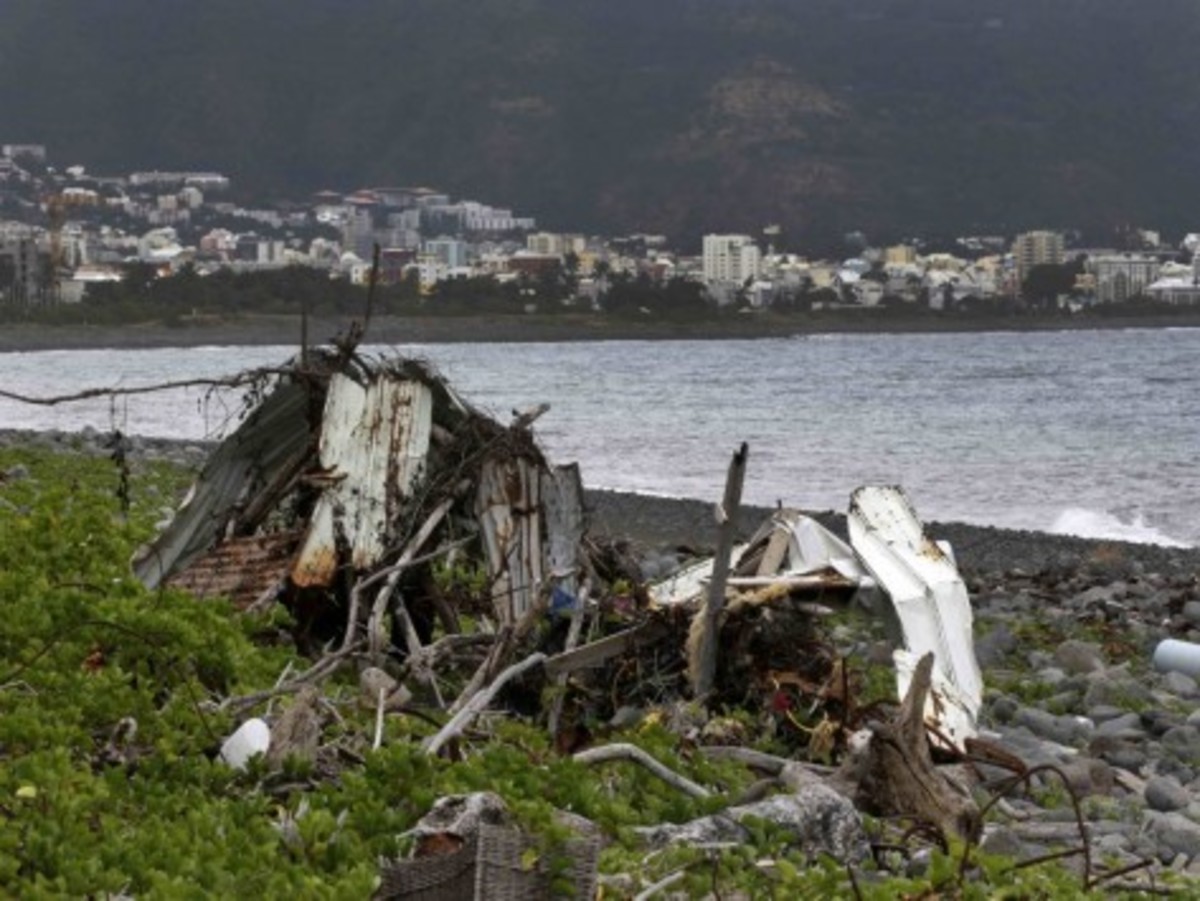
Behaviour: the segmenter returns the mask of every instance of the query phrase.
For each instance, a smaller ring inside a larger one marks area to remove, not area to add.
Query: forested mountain
[[[253,0],[5,0],[0,5],[0,142],[44,142],[59,163],[82,163],[97,171],[190,167],[218,169],[267,196],[300,198],[313,190],[379,184],[423,184],[521,209],[551,227],[606,231],[659,230],[688,243],[706,229],[754,229],[778,221],[795,243],[860,228],[876,239],[912,233],[1004,232],[1031,226],[1079,226],[1099,236],[1119,224],[1157,225],[1169,233],[1200,226],[1200,4],[1193,0]]]

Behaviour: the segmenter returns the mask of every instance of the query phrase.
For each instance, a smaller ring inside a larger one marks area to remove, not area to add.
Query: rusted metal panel
[[[493,604],[499,624],[514,623],[536,602],[543,580],[541,539],[540,480],[539,467],[522,456],[500,460],[488,460],[482,465],[476,498],[476,511],[493,588]]]
[[[364,385],[340,373],[330,379],[323,416],[318,458],[327,484],[312,514],[308,531],[293,568],[292,579],[299,586],[332,585],[338,562],[338,544],[343,544],[349,551],[351,564],[360,571],[377,563],[392,537],[388,530],[421,471],[429,449],[432,423],[433,395],[427,386],[419,382],[390,380],[385,374],[376,374]]]
[[[303,384],[283,383],[272,391],[238,428],[215,449],[169,526],[148,545],[139,550],[132,561],[133,573],[149,588],[156,588],[170,574],[183,569],[222,538],[236,511],[256,502],[260,489],[277,483],[281,472],[303,451],[311,439],[306,413],[310,390]]]
[[[916,663],[928,652],[934,653],[933,686],[925,713],[926,720],[961,750],[964,740],[975,736],[978,711],[982,702],[982,678],[974,652],[971,608],[966,588],[952,559],[926,535],[907,496],[899,487],[867,486],[854,491],[847,520],[852,544],[859,557],[891,599],[902,628],[906,648],[895,653],[899,697],[906,696]]]
[[[226,540],[195,560],[184,570],[170,577],[165,583],[171,587],[179,588],[202,598],[227,597],[240,609],[244,609],[281,584],[290,567],[292,558],[301,536],[298,530]]]

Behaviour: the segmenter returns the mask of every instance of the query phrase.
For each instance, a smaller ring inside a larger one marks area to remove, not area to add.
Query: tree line
[[[704,317],[716,311],[700,284],[680,277],[660,282],[644,274],[605,274],[597,299],[577,297],[578,281],[573,267],[561,266],[503,281],[485,275],[442,280],[423,290],[413,269],[400,279],[368,288],[322,270],[299,265],[253,272],[236,272],[225,268],[203,276],[190,263],[171,276],[163,277],[150,264],[134,263],[125,266],[123,280],[89,285],[80,303],[0,304],[0,321],[30,321],[51,324],[121,324],[152,321],[170,325],[201,317],[228,318],[244,314],[338,316],[364,313],[369,301],[374,315],[460,315],[595,312],[617,316]]]

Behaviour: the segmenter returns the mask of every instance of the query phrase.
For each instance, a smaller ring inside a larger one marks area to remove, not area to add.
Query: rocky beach
[[[975,618],[976,652],[986,683],[984,731],[1030,766],[1053,764],[1063,769],[1080,800],[1095,851],[1129,865],[1146,858],[1200,875],[1200,688],[1194,678],[1179,672],[1156,672],[1150,664],[1156,647],[1165,638],[1200,641],[1200,551],[947,523],[928,523],[930,536],[950,542],[970,592]],[[709,548],[714,527],[711,503],[608,492],[591,492],[593,527],[639,542],[649,571],[664,575],[679,558],[680,548]],[[985,828],[985,848],[1031,858],[1078,836],[1074,813],[1054,778],[1046,778],[1039,790],[1007,803],[1005,815]],[[888,659],[890,645],[840,624],[835,638],[848,657]],[[741,532],[746,535],[771,511],[761,508],[741,510]],[[844,536],[844,516],[824,512],[814,518]]]
[[[1119,866],[1147,861],[1200,876],[1200,688],[1195,677],[1179,672],[1157,672],[1151,664],[1156,646],[1166,638],[1200,642],[1200,550],[1093,540],[950,523],[929,523],[930,535],[950,542],[970,592],[975,619],[975,647],[986,685],[983,734],[1030,767],[1052,764],[1068,777],[1069,792],[1049,770],[1033,777],[1031,791],[1011,795],[988,817],[983,847],[1027,859],[1079,840],[1071,793],[1079,802],[1094,858]],[[587,494],[591,535],[622,544],[648,579],[664,576],[695,555],[711,552],[716,532],[711,503],[591,489]],[[839,620],[830,637],[850,660],[889,661],[891,647],[879,624],[860,617]],[[100,433],[16,432],[0,431],[0,447],[26,444],[78,453],[107,454],[106,436]],[[132,458],[166,459],[190,468],[200,466],[209,449],[204,445],[133,437],[127,441]],[[762,508],[743,508],[737,524],[744,538],[771,512]],[[844,533],[844,517],[830,511],[813,515],[834,531]],[[984,781],[1009,775],[1004,771],[981,765]]]

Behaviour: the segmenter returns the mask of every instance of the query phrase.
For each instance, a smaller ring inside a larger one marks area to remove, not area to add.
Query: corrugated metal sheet
[[[290,568],[291,560],[300,539],[299,530],[227,540],[195,560],[184,570],[168,579],[166,585],[185,590],[199,597],[228,597],[240,608],[244,609],[281,583]]]
[[[215,449],[200,474],[188,497],[168,527],[151,543],[136,554],[132,563],[135,575],[149,588],[156,588],[168,574],[182,570],[220,539],[229,520],[238,506],[253,502],[254,486],[270,485],[303,452],[311,437],[306,415],[309,390],[299,383],[284,383],[270,393],[236,430]]]
[[[428,387],[416,381],[394,381],[384,374],[375,374],[365,386],[346,376],[336,373],[330,380],[323,416],[319,448],[320,464],[329,482],[315,508],[291,577],[298,586],[330,585],[336,572],[338,542],[345,542],[355,569],[367,569],[378,561],[390,540],[389,528],[420,472],[429,449],[432,421],[433,397]]]
[[[974,736],[976,720],[982,700],[982,678],[974,652],[971,609],[967,591],[954,563],[937,544],[927,537],[906,494],[899,487],[867,486],[854,491],[847,520],[852,544],[864,564],[890,597],[902,627],[906,649],[895,653],[899,695],[905,697],[916,662],[928,652],[934,653],[933,689],[926,707],[926,719],[961,749],[965,738]]]

